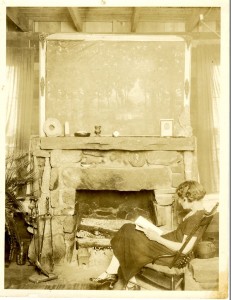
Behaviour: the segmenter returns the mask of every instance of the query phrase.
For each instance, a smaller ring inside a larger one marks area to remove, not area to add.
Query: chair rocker
[[[143,267],[139,273],[135,277],[136,280],[131,279],[129,282],[136,285],[141,288],[149,290],[160,288],[168,290],[176,290],[179,286],[183,291],[185,288],[185,272],[187,268],[190,261],[195,257],[194,254],[196,247],[201,240],[206,230],[214,216],[217,210],[218,202],[210,212],[205,212],[199,224],[192,229],[186,240],[180,249],[174,253],[170,255],[161,255],[154,258],[152,262]],[[195,233],[198,233],[198,237],[195,242],[192,249],[186,254],[183,253],[183,251]],[[163,259],[168,259],[167,265],[156,264],[160,258]]]

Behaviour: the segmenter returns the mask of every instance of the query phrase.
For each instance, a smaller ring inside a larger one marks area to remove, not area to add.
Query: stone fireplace
[[[140,214],[159,224],[170,228],[174,226],[172,222],[172,197],[177,186],[186,179],[197,179],[197,172],[195,150],[195,137],[171,137],[167,138],[159,137],[102,137],[36,137],[32,139],[31,146],[34,162],[34,168],[42,174],[41,180],[34,182],[33,187],[34,194],[39,198],[38,204],[40,215],[46,214],[46,199],[49,198],[49,210],[52,216],[53,240],[53,253],[55,263],[66,262],[73,262],[73,252],[76,248],[93,247],[110,247],[110,237],[126,222],[131,222]],[[50,250],[50,233],[45,231],[43,258],[45,263]],[[30,258],[34,258],[33,243],[31,243],[29,254]],[[103,237],[97,234],[100,228],[104,233]],[[43,224],[41,218],[41,229]]]

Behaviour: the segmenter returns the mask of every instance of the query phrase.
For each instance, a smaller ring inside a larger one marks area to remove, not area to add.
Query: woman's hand
[[[146,235],[148,239],[154,241],[158,241],[160,238],[159,234],[154,231],[151,229],[143,229],[144,234]]]
[[[183,240],[180,244],[180,242],[176,242],[166,239],[151,229],[144,229],[142,230],[148,239],[152,241],[155,241],[170,249],[174,251],[178,251],[180,249],[187,238],[187,237],[185,234]],[[194,244],[197,237],[193,237],[188,244],[184,250],[183,253],[186,253],[191,250]]]

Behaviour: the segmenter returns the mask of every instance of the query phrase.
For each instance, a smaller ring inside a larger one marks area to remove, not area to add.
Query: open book
[[[141,216],[140,216],[136,219],[135,223],[137,231],[138,230],[143,231],[145,229],[151,229],[160,235],[163,234],[163,231],[158,227],[152,223],[148,220]]]

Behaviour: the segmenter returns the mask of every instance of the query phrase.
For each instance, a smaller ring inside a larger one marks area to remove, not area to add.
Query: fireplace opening
[[[76,208],[78,217],[77,226],[77,233],[76,237],[77,244],[77,248],[82,247],[95,247],[101,248],[110,247],[110,240],[124,223],[134,222],[138,216],[142,216],[148,219],[155,224],[156,220],[154,205],[155,196],[153,190],[130,191],[102,190],[104,191],[88,190],[76,190]]]

